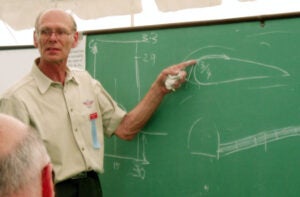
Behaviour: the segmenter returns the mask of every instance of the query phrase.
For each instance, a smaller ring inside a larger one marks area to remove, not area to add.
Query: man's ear
[[[42,173],[42,197],[54,197],[54,185],[52,177],[52,165],[49,163],[43,168]]]
[[[38,36],[36,31],[34,31],[33,35],[34,45],[37,49],[38,47]]]
[[[73,35],[72,39],[73,39],[72,49],[73,48],[75,48],[78,44],[80,37],[80,36],[79,32],[75,32]]]

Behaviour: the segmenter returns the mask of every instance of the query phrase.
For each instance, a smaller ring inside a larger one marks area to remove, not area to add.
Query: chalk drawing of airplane
[[[208,46],[198,49],[189,54],[186,59],[197,59],[197,64],[189,70],[187,79],[188,83],[198,86],[207,86],[238,82],[246,80],[255,80],[276,77],[289,77],[290,75],[287,71],[277,66],[251,60],[228,55],[223,51],[232,51],[233,49],[221,46]],[[198,155],[215,158],[224,157],[240,151],[263,145],[266,147],[267,143],[276,141],[290,137],[299,136],[300,134],[300,126],[291,126],[274,130],[263,131],[253,135],[230,141],[223,142],[221,134],[222,133],[213,122],[209,122],[204,118],[202,117],[194,121],[194,122],[190,128],[187,139],[187,147],[190,151],[192,155]]]
[[[226,156],[245,150],[256,147],[260,146],[264,146],[266,152],[268,143],[277,141],[292,137],[300,136],[300,126],[292,126],[278,129],[263,131],[256,134],[252,135],[232,141],[222,142],[220,132],[214,125],[209,126],[204,122],[208,121],[203,118],[200,118],[194,122],[190,128],[187,139],[187,147],[191,152],[192,155],[197,155],[202,156],[219,159]]]

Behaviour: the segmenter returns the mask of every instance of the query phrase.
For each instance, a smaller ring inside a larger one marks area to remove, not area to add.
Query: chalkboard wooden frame
[[[289,12],[287,13],[269,14],[263,15],[259,15],[242,17],[223,19],[208,20],[202,21],[181,22],[179,23],[171,23],[155,25],[138,26],[132,27],[127,27],[117,28],[98,30],[93,30],[81,32],[85,35],[89,35],[102,34],[112,33],[136,31],[140,31],[158,29],[163,29],[180,27],[199,26],[203,26],[220,24],[224,24],[242,22],[259,21],[263,27],[265,21],[269,20],[278,19],[291,18],[300,17],[300,12]]]

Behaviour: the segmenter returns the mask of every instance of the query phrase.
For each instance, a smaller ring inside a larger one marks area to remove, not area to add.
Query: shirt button
[[[80,149],[83,151],[86,149],[83,147]]]

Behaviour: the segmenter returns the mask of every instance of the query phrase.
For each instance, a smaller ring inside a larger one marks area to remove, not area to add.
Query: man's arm
[[[119,137],[126,140],[130,140],[134,138],[134,137],[144,126],[158,107],[165,95],[172,91],[166,88],[165,81],[169,75],[178,75],[179,73],[180,78],[176,81],[172,87],[176,89],[180,87],[182,83],[184,83],[187,74],[184,69],[188,66],[196,64],[196,60],[192,60],[175,65],[171,66],[165,69],[160,73],[143,99],[139,102],[137,106],[133,109],[125,116],[116,130],[115,134]]]

